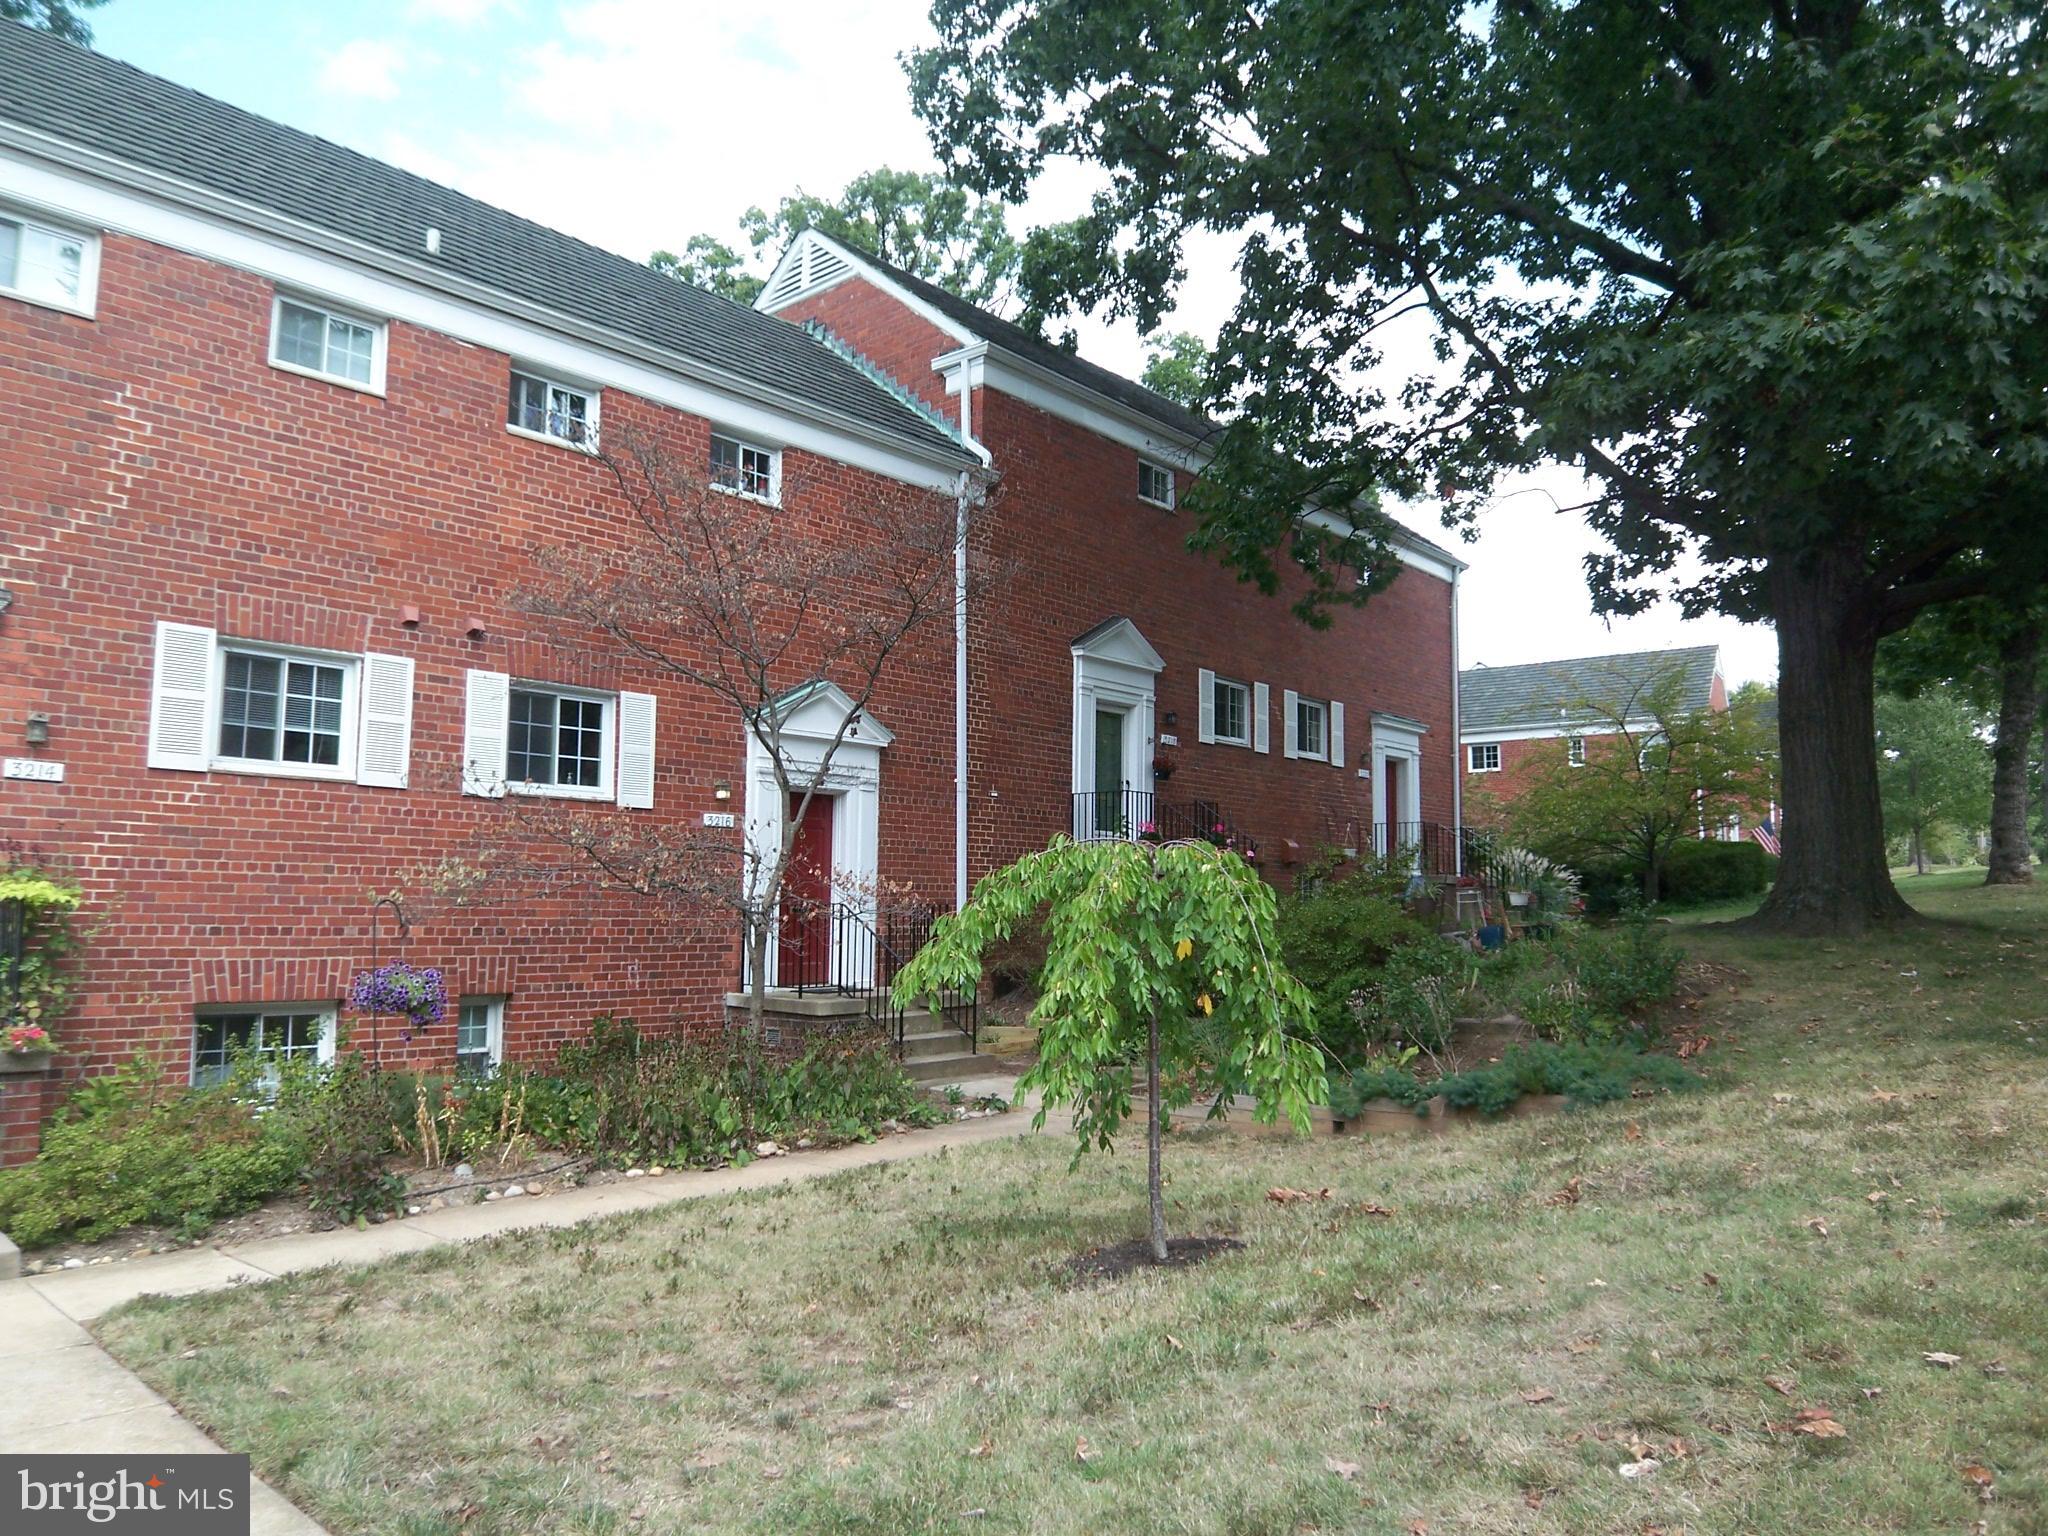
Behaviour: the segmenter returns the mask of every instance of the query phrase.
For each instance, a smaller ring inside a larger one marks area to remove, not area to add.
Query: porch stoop
[[[949,1082],[986,1074],[989,1059],[972,1051],[972,1038],[967,1031],[951,1026],[941,1017],[924,1008],[906,1010],[904,1021],[902,1064],[907,1074],[919,1082]]]

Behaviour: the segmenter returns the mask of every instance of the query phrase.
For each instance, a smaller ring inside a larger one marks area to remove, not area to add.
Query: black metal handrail
[[[769,935],[775,989],[800,996],[830,995],[861,999],[865,1016],[884,1024],[899,1055],[904,1047],[908,1009],[894,998],[894,984],[901,971],[929,940],[938,914],[924,905],[870,911],[856,904],[785,898]],[[922,1000],[930,1011],[953,1023],[969,1041],[970,1053],[978,1052],[978,992],[950,989]],[[749,934],[743,920],[743,967]]]
[[[1079,841],[1103,839],[1177,841],[1207,840],[1256,858],[1257,842],[1233,823],[1215,802],[1206,800],[1171,801],[1150,791],[1126,790],[1076,792],[1072,794],[1069,833]]]
[[[1418,872],[1433,879],[1448,879],[1473,868],[1474,830],[1428,821],[1405,822],[1381,822],[1373,824],[1369,851],[1380,858],[1411,856]]]

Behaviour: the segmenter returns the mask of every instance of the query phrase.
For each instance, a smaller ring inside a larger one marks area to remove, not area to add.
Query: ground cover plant
[[[97,1325],[109,1347],[335,1532],[1047,1532],[1672,1533],[1737,1536],[2046,1530],[2048,1134],[2048,892],[1907,882],[1907,893],[1946,925],[1872,942],[1757,942],[1705,927],[1686,934],[1696,960],[1747,974],[1687,1012],[1701,1089],[1428,1138],[1272,1140],[1213,1130],[1174,1134],[1168,1195],[1177,1228],[1234,1233],[1247,1247],[1193,1269],[1078,1284],[1063,1259],[1138,1231],[1144,1160],[1136,1148],[1073,1166],[1063,1136],[999,1144],[810,1183],[193,1298],[145,1301]]]

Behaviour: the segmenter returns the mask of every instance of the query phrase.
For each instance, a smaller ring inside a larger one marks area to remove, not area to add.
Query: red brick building
[[[611,547],[624,538],[616,494],[583,444],[610,423],[656,441],[734,489],[820,520],[902,486],[950,498],[984,465],[1002,478],[1001,550],[1018,574],[968,611],[941,658],[895,672],[823,789],[817,845],[854,879],[912,886],[948,908],[977,874],[1063,831],[1113,835],[1218,818],[1253,840],[1278,878],[1322,845],[1353,847],[1458,819],[1454,558],[1414,537],[1395,586],[1319,634],[1186,547],[1176,498],[1202,466],[1206,422],[856,253],[807,237],[751,311],[412,176],[12,24],[0,23],[0,379],[12,429],[0,444],[0,832],[82,885],[92,942],[62,1038],[88,1071],[149,1051],[179,1076],[205,1076],[237,1042],[327,1054],[341,1030],[425,1062],[543,1056],[606,1011],[678,1028],[712,1024],[739,975],[739,936],[722,920],[680,934],[627,901],[590,895],[433,916],[412,928],[401,957],[447,973],[450,1023],[403,1046],[342,1008],[352,975],[401,951],[371,903],[503,813],[490,781],[686,826],[737,813],[736,839],[780,826],[741,719],[631,666],[572,664],[510,601],[540,543]],[[49,1090],[0,1078],[6,1156],[17,1156]],[[841,694],[796,674],[799,724],[830,734]]]

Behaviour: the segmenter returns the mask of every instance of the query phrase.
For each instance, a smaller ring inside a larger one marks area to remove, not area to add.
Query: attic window
[[[774,504],[779,501],[780,455],[778,450],[715,433],[711,438],[710,471],[714,488]]]
[[[1171,510],[1175,504],[1175,481],[1171,470],[1141,458],[1138,462],[1138,497],[1147,503]]]

